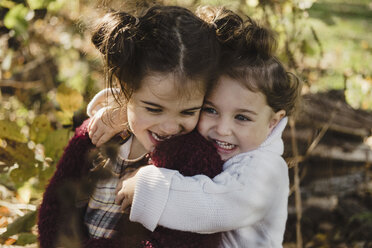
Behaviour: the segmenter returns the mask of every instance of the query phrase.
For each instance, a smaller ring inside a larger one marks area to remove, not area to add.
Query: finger
[[[91,121],[90,119],[87,129],[88,127],[88,132],[94,132],[96,127],[96,124],[95,126],[97,119],[94,115],[92,118],[91,116]]]
[[[122,176],[122,178],[124,181],[135,176],[140,168],[129,168],[125,171],[127,172]]]
[[[121,204],[121,210],[124,212],[129,208],[131,203],[129,199],[128,198],[124,198],[124,199]]]
[[[129,207],[125,208],[123,212],[126,214],[130,214],[131,208],[131,206],[127,206]]]
[[[124,200],[125,200],[125,198],[124,194],[119,192],[116,196],[115,199],[115,204],[120,205],[121,205]]]
[[[88,130],[88,134],[91,139],[93,140],[93,138],[97,131],[97,127],[96,122],[97,121],[93,120],[89,123],[91,124]]]
[[[113,135],[111,132],[105,132],[98,140],[96,146],[98,147],[107,142]]]
[[[98,142],[104,134],[105,133],[101,130],[103,129],[97,129],[95,133],[94,133],[92,138],[91,139],[93,144],[97,145]]]

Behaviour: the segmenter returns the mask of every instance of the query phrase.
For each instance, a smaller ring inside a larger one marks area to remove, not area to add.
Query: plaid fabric
[[[116,198],[115,190],[119,181],[125,170],[128,167],[144,159],[144,155],[139,158],[134,160],[130,160],[118,157],[116,162],[108,161],[104,168],[108,169],[111,173],[111,176],[107,178],[99,180],[91,197],[88,204],[84,219],[84,221],[88,229],[90,237],[98,239],[99,238],[111,238],[116,233],[117,225],[123,214],[120,209],[120,205],[115,205],[115,196]]]

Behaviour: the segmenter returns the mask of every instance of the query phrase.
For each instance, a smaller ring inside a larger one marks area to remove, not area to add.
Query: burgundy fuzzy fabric
[[[215,147],[208,141],[201,136],[197,131],[193,131],[193,132],[167,140],[157,145],[157,146],[151,155],[151,161],[155,166],[160,167],[177,170],[184,176],[191,176],[199,174],[202,174],[212,178],[222,172],[222,168],[223,162],[217,152]]]
[[[120,247],[169,248],[217,247],[221,237],[220,233],[203,235],[194,233],[177,231],[161,227],[156,228],[155,232],[150,232],[141,225],[137,223],[130,222],[125,214],[119,224],[118,234],[111,239],[88,239],[87,233],[83,223],[84,206],[78,209],[74,200],[66,205],[66,199],[78,199],[77,195],[80,190],[74,190],[75,186],[84,188],[83,179],[87,177],[92,166],[92,160],[87,157],[94,148],[87,133],[87,125],[90,120],[86,120],[76,131],[65,150],[63,155],[57,166],[57,170],[51,179],[44,194],[43,201],[40,207],[38,222],[40,248],[53,248],[61,245],[65,248],[66,239],[74,239],[70,244],[81,244],[81,247],[90,248],[116,248]],[[189,134],[173,138],[160,143],[151,155],[151,163],[157,166],[177,170],[182,174],[186,176],[201,174],[213,177],[221,172],[223,163],[213,146],[195,131]],[[72,187],[63,187],[65,184]]]
[[[56,247],[58,235],[65,224],[71,213],[62,211],[64,204],[61,200],[61,187],[66,184],[73,184],[77,181],[79,181],[81,177],[87,173],[91,165],[88,160],[84,158],[84,154],[87,154],[90,149],[94,148],[87,134],[87,125],[90,121],[86,120],[80,127],[76,129],[74,137],[70,141],[68,145],[65,149],[64,153],[57,166],[57,169],[50,181],[43,196],[43,201],[39,209],[38,226],[40,248],[51,248]]]

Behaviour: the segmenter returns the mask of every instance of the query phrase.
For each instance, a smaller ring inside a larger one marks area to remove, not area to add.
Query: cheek
[[[148,121],[144,115],[139,113],[136,113],[136,111],[132,111],[128,109],[128,115],[127,113],[128,121],[129,125],[132,131],[134,131],[139,130],[143,128],[147,125]]]
[[[203,117],[203,113],[200,117],[200,120],[199,120],[197,128],[199,133],[205,138],[207,137],[208,126],[209,126],[207,118]]]
[[[187,118],[187,119],[183,121],[182,125],[187,133],[193,131],[196,126],[198,122],[199,117],[197,116],[192,116],[194,117]]]

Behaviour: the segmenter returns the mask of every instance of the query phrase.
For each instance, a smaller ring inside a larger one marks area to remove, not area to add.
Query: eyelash
[[[146,110],[152,113],[160,113],[163,111],[161,109],[146,107],[145,108]]]
[[[147,107],[145,107],[146,110],[151,113],[157,114],[162,112],[162,109],[153,108]],[[197,111],[185,111],[180,113],[183,115],[188,116],[193,116],[195,115]]]
[[[204,107],[203,106],[202,111],[207,113],[210,114],[214,115],[218,114],[216,110],[214,108],[210,107]],[[252,121],[252,119],[246,116],[239,114],[240,115],[236,115],[235,118],[236,120],[244,122]]]
[[[196,111],[185,111],[180,113],[183,115],[188,116],[194,116],[196,113]]]
[[[210,107],[204,107],[203,106],[202,111],[207,113],[210,114],[217,114],[217,112],[214,108]]]
[[[250,118],[243,115],[236,115],[235,118],[236,119],[239,121],[245,121],[243,122],[248,121],[252,121],[252,119],[250,119]]]

